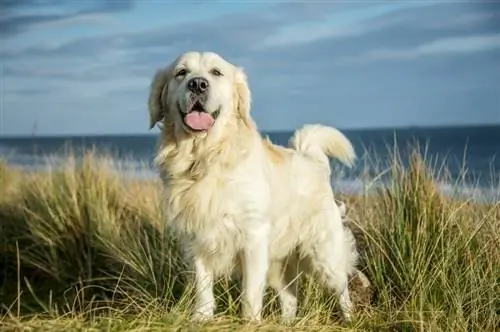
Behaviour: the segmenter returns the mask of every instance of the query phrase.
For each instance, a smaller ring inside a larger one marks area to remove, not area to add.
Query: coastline
[[[462,178],[468,172],[464,168],[458,178],[454,179],[449,176],[445,177],[436,177],[434,181],[442,194],[456,200],[472,201],[479,203],[494,203],[500,200],[500,174],[488,174],[490,179],[489,184],[480,183]],[[375,165],[360,165],[361,169],[372,167],[372,175],[345,176],[345,171],[341,168],[337,173],[338,165],[332,164],[332,176],[331,183],[335,192],[344,195],[364,196],[369,195],[376,195],[381,190],[390,186],[392,181],[387,175],[389,169]],[[159,174],[156,168],[144,161],[133,158],[117,158],[108,153],[100,154],[91,148],[82,154],[84,155],[90,152],[106,160],[111,169],[118,175],[125,180],[158,181]],[[73,152],[69,152],[65,155],[60,155],[40,156],[26,164],[20,163],[18,159],[12,162],[7,158],[0,157],[0,162],[6,164],[9,168],[26,173],[41,173],[63,168],[67,165],[69,159],[76,164],[82,161],[81,153],[77,158]],[[439,173],[446,173],[441,169]]]

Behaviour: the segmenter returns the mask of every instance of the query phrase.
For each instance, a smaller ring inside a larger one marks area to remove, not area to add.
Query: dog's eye
[[[187,74],[187,70],[185,69],[181,69],[174,75],[177,77],[181,77],[186,75]]]
[[[222,72],[218,69],[217,68],[213,68],[211,71],[211,73],[215,76],[223,76]]]

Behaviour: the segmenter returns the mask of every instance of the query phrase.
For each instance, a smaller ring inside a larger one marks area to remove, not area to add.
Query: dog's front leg
[[[195,307],[193,318],[196,321],[204,321],[213,317],[215,308],[215,301],[213,293],[214,281],[214,277],[212,271],[209,271],[205,263],[200,258],[194,257],[195,277],[195,288],[196,292]]]
[[[269,264],[268,241],[268,231],[266,227],[262,227],[260,231],[255,232],[247,239],[247,243],[243,249],[243,291],[242,314],[244,319],[258,321],[261,319],[261,314],[264,294],[266,287],[266,280]]]

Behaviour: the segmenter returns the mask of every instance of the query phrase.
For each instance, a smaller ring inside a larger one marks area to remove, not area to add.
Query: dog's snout
[[[209,87],[209,81],[202,77],[193,77],[195,78],[191,78],[188,82],[188,88],[191,92],[196,93],[203,93],[207,91]]]

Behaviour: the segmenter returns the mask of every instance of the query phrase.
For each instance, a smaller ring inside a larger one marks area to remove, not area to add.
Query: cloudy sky
[[[253,115],[262,130],[290,130],[305,123],[318,122],[348,128],[500,123],[500,4],[481,1],[297,1],[184,1],[150,0],[137,1],[115,0],[1,0],[0,5],[0,51],[2,81],[0,129],[4,135],[51,134],[147,133],[148,119],[146,104],[149,84],[156,69],[167,64],[182,52],[189,50],[215,51],[232,62],[244,67],[249,76],[254,98]]]

